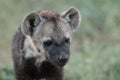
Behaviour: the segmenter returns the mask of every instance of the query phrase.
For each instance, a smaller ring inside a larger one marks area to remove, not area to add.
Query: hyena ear
[[[21,30],[24,35],[27,35],[32,36],[33,33],[36,27],[40,22],[40,18],[38,14],[35,12],[31,12],[33,13],[28,14],[23,20],[21,24]]]
[[[65,12],[64,11],[61,15],[62,19],[63,17],[66,21],[67,19],[67,21],[70,25],[72,29],[73,30],[77,29],[79,27],[81,20],[81,16],[79,11],[75,8],[71,8]]]

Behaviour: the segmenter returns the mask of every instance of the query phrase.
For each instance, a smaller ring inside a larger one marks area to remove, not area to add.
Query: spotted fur
[[[47,10],[45,10],[35,11],[27,15],[23,20],[14,37],[12,47],[13,59],[15,75],[15,80],[63,80],[63,70],[64,65],[68,62],[70,53],[70,46],[72,38],[72,32],[79,26],[80,20],[80,16],[79,11],[74,8],[72,8],[67,11],[63,13],[58,13],[53,11]],[[37,51],[41,54],[37,55],[36,55],[30,44],[29,40],[27,39],[25,35],[30,36],[37,49]],[[41,56],[44,56],[45,58],[44,60]]]

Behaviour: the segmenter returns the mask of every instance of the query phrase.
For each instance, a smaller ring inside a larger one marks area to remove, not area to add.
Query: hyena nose
[[[63,56],[65,57],[60,56],[59,55],[58,60],[61,64],[65,64],[68,60],[68,56]]]

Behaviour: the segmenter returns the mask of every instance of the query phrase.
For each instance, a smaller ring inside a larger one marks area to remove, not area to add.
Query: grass
[[[71,1],[65,0],[61,0],[57,1],[53,0],[40,0],[42,1],[36,0],[0,0],[0,51],[0,80],[13,80],[14,76],[13,75],[13,69],[11,55],[11,44],[13,36],[19,25],[23,17],[28,13],[33,10],[42,9],[50,9],[55,10],[60,12],[65,10],[71,7],[72,6],[74,6],[80,10],[82,16],[82,20],[80,28],[75,32],[74,31],[74,36],[72,44],[71,53],[71,57],[69,62],[65,67],[65,80],[120,80],[120,36],[119,38],[120,30],[120,9],[119,11],[120,5],[119,6],[120,2],[119,0],[75,0]]]

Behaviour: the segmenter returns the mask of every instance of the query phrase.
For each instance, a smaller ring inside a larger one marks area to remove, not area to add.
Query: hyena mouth
[[[49,63],[50,63],[56,66],[62,67],[66,65],[68,61],[69,60],[57,61],[50,61],[49,59]]]
[[[59,66],[65,66],[67,64],[68,60],[69,59],[61,59],[63,60],[58,60],[60,61],[56,64]]]
[[[63,66],[64,66],[68,63],[66,62],[64,63],[58,63],[57,65],[62,67]]]

